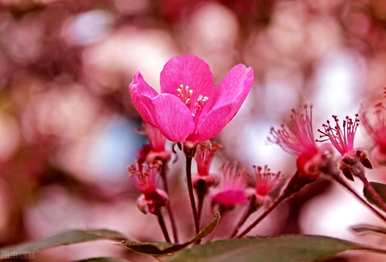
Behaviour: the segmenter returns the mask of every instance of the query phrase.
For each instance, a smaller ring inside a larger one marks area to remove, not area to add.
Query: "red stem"
[[[246,221],[253,212],[256,211],[256,204],[254,196],[250,201],[248,206],[245,210],[239,221],[233,231],[231,235],[230,234],[230,238],[234,238],[237,234],[241,227]]]
[[[198,216],[195,201],[193,190],[192,179],[191,169],[192,161],[192,156],[189,152],[185,152],[186,160],[186,166],[187,184],[190,202],[192,210],[194,223],[195,229],[195,233],[197,234],[199,233],[199,229]]]
[[[272,205],[263,213],[251,224],[241,233],[236,237],[239,238],[240,238],[244,236],[251,230],[256,226],[267,216],[283,201],[286,197],[285,195],[282,195],[272,203]]]
[[[373,207],[367,202],[353,189],[338,175],[332,175],[333,178],[340,184],[344,187],[357,198],[357,199],[377,216],[381,219],[386,222],[386,217]]]
[[[369,183],[364,174],[361,176],[359,176],[365,188],[370,195],[375,204],[383,210],[386,211],[386,204],[383,200],[382,198],[370,183]]]
[[[160,209],[158,209],[155,214],[157,217],[159,225],[164,236],[165,240],[166,241],[170,243],[171,243],[171,241],[166,227],[165,222],[164,220]]]
[[[173,238],[174,238],[174,242],[177,243],[179,242],[178,237],[178,233],[177,229],[176,224],[170,203],[170,199],[166,206],[169,217],[170,222],[172,230]],[[169,196],[168,181],[167,183],[166,172],[166,163],[163,163],[161,169],[161,176],[163,183],[165,191]]]

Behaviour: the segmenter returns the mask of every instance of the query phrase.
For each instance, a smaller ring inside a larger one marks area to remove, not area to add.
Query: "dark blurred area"
[[[127,165],[135,160],[137,151],[146,139],[136,131],[142,122],[131,105],[127,89],[133,74],[139,69],[152,86],[159,88],[159,73],[167,60],[176,54],[192,53],[208,61],[217,79],[221,79],[231,66],[241,62],[254,67],[256,80],[252,91],[239,114],[226,128],[218,139],[224,147],[221,158],[241,161],[245,166],[269,164],[273,170],[281,170],[289,176],[295,169],[294,159],[266,140],[271,125],[278,125],[291,109],[307,102],[313,103],[316,128],[332,114],[355,114],[361,105],[381,96],[386,79],[386,0],[313,0],[291,1],[259,0],[240,1],[232,0],[212,1],[174,0],[0,0],[0,245],[8,245],[44,237],[69,228],[107,228],[119,230],[136,240],[162,240],[155,218],[139,213],[135,204],[137,193],[127,175]],[[370,239],[353,235],[347,227],[361,222],[380,223],[340,187],[326,180],[321,180],[281,207],[254,232],[260,234],[303,233],[329,235],[359,241]],[[28,258],[33,261],[65,261],[93,256],[123,253],[119,247],[101,242],[53,249]],[[180,157],[178,162],[171,165],[172,199],[179,199],[173,203],[183,215],[189,209]],[[361,148],[370,149],[371,141],[361,127],[357,141]],[[381,166],[368,173],[370,180],[386,181],[386,176]],[[341,258],[335,261],[383,261],[357,254]],[[190,235],[190,221],[188,217],[186,223],[178,222],[186,236]],[[383,245],[382,240],[372,237],[371,241]],[[232,223],[231,215],[223,223]],[[133,260],[144,261],[131,254]]]

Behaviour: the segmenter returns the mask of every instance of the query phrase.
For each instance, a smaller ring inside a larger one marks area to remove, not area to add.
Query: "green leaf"
[[[49,248],[61,246],[98,240],[107,240],[114,241],[136,252],[153,255],[160,255],[172,253],[182,249],[191,244],[203,238],[212,232],[218,223],[220,218],[217,214],[212,222],[207,226],[197,235],[191,240],[185,243],[175,245],[163,242],[149,243],[142,243],[128,240],[125,236],[118,232],[106,229],[86,230],[72,230],[56,234],[56,235],[43,239],[4,248],[0,249],[0,259],[5,259],[17,256],[27,255],[33,253]]]
[[[359,224],[351,227],[351,230],[355,232],[356,233],[362,234],[371,233],[376,233],[384,235],[386,234],[386,228],[374,225],[366,224]]]
[[[287,235],[285,236],[266,238],[252,238],[228,240],[221,240],[212,242],[208,244],[193,246],[192,248],[183,250],[169,257],[163,257],[162,261],[173,262],[184,261],[182,262],[197,261],[204,262],[208,261],[213,262],[235,262],[233,261],[242,262],[256,261],[273,262],[307,262],[323,260],[333,257],[341,252],[349,250],[364,250],[382,253],[386,254],[386,250],[382,250],[361,245],[347,241],[323,236],[297,235]]]
[[[59,246],[98,240],[108,240],[120,242],[126,239],[122,234],[116,231],[109,230],[105,229],[97,229],[95,230],[74,230],[66,231],[44,239],[34,241],[13,246],[11,246],[0,249],[0,259],[4,259],[16,256],[26,255],[32,253],[45,249]]]
[[[92,257],[94,258],[90,258],[74,261],[77,262],[128,262],[128,260],[122,258],[110,257]]]
[[[375,182],[370,182],[370,183],[374,189],[385,202],[386,202],[386,185],[381,183]],[[382,209],[382,207],[377,205],[374,201],[371,195],[365,187],[363,190],[364,195],[369,202],[373,204]]]
[[[215,229],[218,224],[220,220],[220,216],[217,212],[214,217],[212,221],[204,228],[192,239],[184,243],[180,244],[170,244],[159,242],[161,243],[141,243],[129,241],[125,241],[121,243],[121,244],[135,252],[147,254],[157,256],[173,253],[185,248],[191,244],[196,242],[200,240],[208,235]]]

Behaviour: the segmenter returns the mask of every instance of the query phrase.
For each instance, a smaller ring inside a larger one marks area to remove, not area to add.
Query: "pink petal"
[[[192,138],[201,141],[215,137],[237,113],[248,94],[252,86],[254,76],[252,69],[240,64],[233,67],[220,84],[216,93],[214,104],[210,107],[204,107],[205,111],[201,113],[195,132]]]
[[[232,110],[232,106],[228,105],[214,110],[209,112],[205,117],[200,118],[201,121],[198,122],[196,129],[193,135],[189,137],[189,140],[194,141],[204,141],[212,138],[216,136],[225,126],[230,120]]]
[[[129,86],[129,91],[131,98],[133,104],[137,111],[145,122],[151,123],[152,125],[156,125],[153,114],[153,110],[152,99],[158,95],[156,91],[149,85],[145,81],[139,72],[134,76],[132,81]]]
[[[196,101],[197,97],[200,95],[211,97],[214,90],[213,77],[209,67],[207,63],[199,58],[195,56],[191,55],[186,55],[182,56],[178,56],[171,59],[167,62],[162,71],[160,76],[161,92],[164,93],[168,93],[178,95],[176,90],[181,84],[185,86],[189,86],[193,91],[192,97],[191,101]]]
[[[161,131],[165,137],[172,141],[179,142],[185,141],[188,136],[194,131],[195,125],[193,121],[192,113],[182,101],[177,97],[173,95],[169,94],[161,94],[152,101],[154,106],[155,118],[158,127]]]
[[[222,191],[212,196],[212,201],[216,202],[218,204],[231,207],[240,204],[244,204],[247,200],[247,198],[244,190],[225,190],[227,191]]]
[[[232,114],[234,114],[238,111],[248,94],[252,86],[254,78],[254,74],[252,69],[242,64],[238,64],[231,68],[231,69],[219,85],[218,89],[216,91],[215,101],[213,107],[216,108],[222,107],[230,104],[233,106],[233,110]]]

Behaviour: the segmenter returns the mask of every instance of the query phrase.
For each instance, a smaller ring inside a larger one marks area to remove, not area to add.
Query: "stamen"
[[[270,168],[266,165],[264,167],[258,166],[253,166],[255,170],[256,178],[256,194],[261,195],[259,196],[264,196],[269,194],[276,189],[277,186],[281,183],[282,179],[281,172],[272,172]]]
[[[191,102],[191,98],[193,94],[193,91],[188,85],[180,84],[178,88],[176,89],[177,93],[177,94],[186,105],[189,105]]]
[[[270,142],[275,143],[282,147],[286,151],[298,155],[305,154],[310,155],[314,154],[317,149],[314,139],[312,121],[312,105],[309,106],[305,105],[302,110],[291,109],[290,121],[285,125],[281,124],[280,128],[276,129],[272,127],[270,131],[270,135],[268,139]]]
[[[202,110],[209,98],[200,94],[198,97],[193,109],[192,112],[193,117],[194,117],[198,116],[201,112]]]
[[[198,95],[195,101],[192,101],[193,93],[193,89],[187,85],[183,84],[180,84],[178,88],[176,90],[178,97],[180,97],[183,102],[191,109],[193,117],[197,117],[201,112],[203,108],[209,99],[209,97],[207,96],[202,95]]]
[[[335,126],[332,128],[330,121],[327,120],[327,124],[323,124],[322,127],[324,129],[317,129],[320,134],[319,139],[316,140],[319,142],[323,142],[329,140],[332,144],[342,155],[352,150],[353,150],[355,134],[359,125],[359,117],[357,113],[354,120],[350,117],[346,116],[342,123],[342,127],[340,126],[338,117],[335,115],[332,116],[335,122]]]

